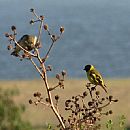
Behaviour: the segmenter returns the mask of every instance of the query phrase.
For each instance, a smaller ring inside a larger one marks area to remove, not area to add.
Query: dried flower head
[[[30,12],[34,12],[35,11],[32,7],[30,10]]]
[[[60,27],[60,32],[63,33],[64,33],[64,27]]]
[[[47,101],[45,102],[49,102],[49,98],[44,99]]]
[[[59,81],[60,79],[60,74],[56,74],[56,77]]]
[[[9,37],[10,36],[9,33],[5,33],[5,37]]]
[[[59,100],[59,95],[56,95],[55,98],[55,100]]]
[[[16,26],[12,25],[14,26],[11,26],[11,30],[14,31],[16,31]]]
[[[30,104],[34,103],[33,102],[30,98],[29,103]]]
[[[64,76],[66,75],[66,71],[64,70],[61,72],[63,77]]]
[[[40,17],[41,20],[44,20],[44,16],[42,14]]]
[[[32,25],[34,24],[34,20],[32,18],[32,21],[31,19],[29,23]]]
[[[43,26],[45,30],[48,30],[48,25],[46,24]]]
[[[9,50],[12,50],[13,48],[11,44],[7,46],[8,51]]]
[[[96,91],[96,93],[95,93],[97,96],[100,95],[100,91]]]

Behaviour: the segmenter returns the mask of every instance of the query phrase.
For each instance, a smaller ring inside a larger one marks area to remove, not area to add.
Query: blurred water
[[[37,34],[37,25],[32,26],[28,24],[32,16],[28,9],[32,8],[32,7],[36,9],[39,14],[45,15],[45,21],[55,33],[61,25],[65,27],[65,32],[63,38],[58,41],[53,50],[50,57],[47,62],[47,64],[52,64],[54,71],[48,75],[54,76],[54,74],[63,69],[67,70],[68,76],[73,77],[85,77],[85,74],[83,70],[84,65],[89,64],[94,64],[101,72],[105,77],[130,77],[130,13],[130,0],[112,0],[114,1],[106,0],[61,0],[28,0],[30,1],[22,0],[21,1],[15,0],[0,0],[0,79],[30,79],[38,77],[37,73],[31,64],[27,61],[20,62],[17,58],[10,56],[10,52],[6,48],[8,42],[7,41],[3,34],[8,31],[11,25],[16,25],[19,34],[18,39],[21,35],[29,33],[32,34]],[[50,43],[47,36],[44,32],[42,40],[44,44],[43,53],[45,55],[45,51]]]

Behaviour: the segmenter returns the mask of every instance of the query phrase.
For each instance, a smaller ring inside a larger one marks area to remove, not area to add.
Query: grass
[[[16,81],[0,81],[0,87],[6,89],[10,89],[14,88],[19,89],[20,93],[20,95],[15,97],[14,99],[17,103],[21,103],[25,104],[27,109],[23,116],[23,117],[25,120],[29,120],[33,125],[34,126],[38,127],[47,125],[49,123],[56,124],[58,123],[56,118],[55,117],[55,116],[49,108],[41,105],[36,106],[34,105],[30,105],[27,101],[31,98],[33,98],[33,93],[38,91],[43,93],[43,97],[46,98],[46,91],[43,84],[43,81],[39,80],[31,80],[27,81],[25,80],[23,81],[19,80]],[[105,80],[109,90],[109,93],[119,100],[120,101],[109,106],[110,107],[108,108],[113,110],[113,114],[111,116],[105,117],[103,119],[103,123],[104,123],[109,119],[117,120],[118,116],[125,115],[126,119],[126,124],[130,124],[130,79],[107,79]],[[72,79],[68,80],[68,78],[65,82],[65,89],[63,90],[58,88],[57,90],[53,92],[53,96],[55,96],[57,94],[61,97],[60,100],[59,109],[60,107],[60,112],[63,113],[64,116],[66,116],[69,114],[64,112],[64,102],[67,98],[68,99],[74,95],[80,94],[85,90],[85,86],[86,80],[84,79]],[[51,87],[52,86],[56,85],[57,81],[54,79],[52,77],[49,81]]]

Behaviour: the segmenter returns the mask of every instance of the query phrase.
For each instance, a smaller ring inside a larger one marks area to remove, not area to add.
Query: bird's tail
[[[106,93],[108,93],[108,91],[106,89],[106,85],[102,85],[101,87],[103,88]]]

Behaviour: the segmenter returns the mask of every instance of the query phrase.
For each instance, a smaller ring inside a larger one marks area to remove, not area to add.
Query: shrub
[[[25,113],[25,106],[23,105],[15,105],[17,104],[13,101],[13,97],[18,94],[18,91],[16,90],[4,90],[0,89],[0,130],[30,130],[31,128],[31,124],[28,122],[22,120],[21,115],[24,111]]]

